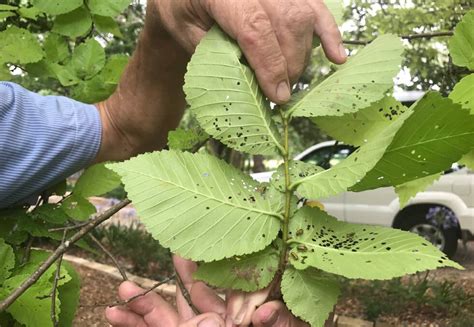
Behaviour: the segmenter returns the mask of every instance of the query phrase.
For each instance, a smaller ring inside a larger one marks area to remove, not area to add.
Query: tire
[[[394,227],[407,231],[413,232],[423,237],[443,252],[451,259],[456,252],[458,243],[459,227],[458,221],[453,211],[446,207],[437,205],[421,205],[406,208],[400,213],[396,220]]]

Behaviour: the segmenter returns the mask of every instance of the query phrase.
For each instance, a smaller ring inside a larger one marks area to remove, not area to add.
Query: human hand
[[[237,41],[252,68],[255,72],[262,90],[274,102],[280,104],[290,100],[290,85],[295,82],[302,73],[310,58],[314,32],[318,35],[324,50],[328,58],[335,63],[342,63],[347,59],[339,31],[336,22],[322,0],[249,0],[245,1],[223,0],[148,0],[148,10],[153,10],[156,17],[176,40],[190,52],[193,52],[200,39],[204,36],[207,30],[216,22],[233,38]]]
[[[175,309],[155,292],[151,292],[146,295],[138,298],[127,304],[127,307],[110,307],[106,309],[106,318],[111,325],[115,327],[225,327],[225,322],[217,313],[206,313],[195,316],[189,319],[181,319]],[[122,300],[126,300],[136,295],[140,294],[145,290],[130,282],[123,282],[119,288],[119,296]]]

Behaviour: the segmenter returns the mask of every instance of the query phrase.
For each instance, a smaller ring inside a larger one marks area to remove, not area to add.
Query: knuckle
[[[241,31],[238,36],[238,42],[247,46],[255,46],[259,41],[263,39],[267,39],[273,32],[269,19],[265,12],[259,11],[254,12],[250,12],[246,14]]]

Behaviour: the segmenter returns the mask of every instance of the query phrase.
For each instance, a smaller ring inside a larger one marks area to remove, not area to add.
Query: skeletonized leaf
[[[428,93],[414,105],[413,114],[408,118],[400,129],[380,161],[358,184],[350,189],[354,191],[361,191],[386,186],[393,186],[402,184],[412,180],[442,172],[448,169],[474,146],[474,115],[470,115],[469,111],[436,93]]]
[[[346,63],[339,67],[336,72],[319,84],[315,84],[308,89],[300,92],[295,97],[286,107],[290,114],[294,116],[310,117],[329,116],[339,116],[357,111],[370,105],[374,102],[382,99],[389,89],[393,87],[393,79],[398,72],[401,61],[401,54],[403,50],[400,39],[393,35],[388,34],[380,36],[370,44],[361,50]]]
[[[460,265],[450,260],[439,250],[423,238],[413,233],[400,230],[369,225],[351,224],[339,221],[335,218],[316,208],[302,207],[290,222],[290,229],[294,243],[291,247],[290,254],[290,262],[298,269],[304,269],[310,266],[350,278],[377,279],[388,279],[440,267],[453,267],[459,269],[463,269]]]
[[[144,225],[152,235],[173,252],[190,259],[207,262],[260,251],[274,240],[279,230],[279,214],[271,205],[271,200],[263,197],[257,190],[259,185],[252,179],[223,161],[208,155],[200,154],[182,153],[175,151],[162,151],[139,156],[123,163],[108,165],[111,169],[120,174],[129,197],[133,202]]]
[[[391,143],[397,132],[401,127],[406,119],[411,116],[411,111],[407,111],[398,119],[388,126],[378,135],[369,140],[363,145],[348,157],[330,169],[321,171],[294,179],[291,187],[296,189],[298,194],[309,199],[319,199],[340,193],[345,191],[350,187],[358,183],[378,162],[383,156],[387,148]]]
[[[399,197],[400,207],[404,207],[412,197],[416,196],[416,194],[423,191],[441,177],[441,173],[436,174],[417,179],[398,185],[394,188],[396,192]]]
[[[340,293],[340,287],[337,280],[314,269],[297,270],[289,266],[284,272],[281,284],[281,289],[284,301],[292,313],[303,320],[307,322],[313,327],[323,327],[325,322],[328,318],[336,303]]]
[[[474,10],[471,10],[465,15],[460,23],[456,27],[454,33],[449,42],[449,48],[452,59],[455,65],[469,68],[470,70],[474,70]]]
[[[240,257],[236,257],[208,263],[201,263],[196,273],[192,276],[196,279],[201,280],[213,286],[229,289],[240,290],[247,292],[253,292],[267,287],[273,279],[277,270],[280,256],[278,249],[271,245],[262,251]]]
[[[240,61],[242,53],[238,45],[216,26],[211,29],[198,46],[188,66],[188,71],[185,78],[184,91],[192,112],[204,130],[215,138],[234,149],[252,154],[275,154],[278,148],[282,149],[280,142],[281,137],[271,117],[271,111],[269,103],[265,98],[251,69]]]
[[[313,121],[324,131],[333,138],[348,144],[359,146],[365,144],[364,140],[369,140],[381,133],[388,126],[408,109],[392,97],[386,97],[381,100],[373,104],[369,107],[362,109],[358,112],[346,114],[342,116],[320,117],[314,118]]]

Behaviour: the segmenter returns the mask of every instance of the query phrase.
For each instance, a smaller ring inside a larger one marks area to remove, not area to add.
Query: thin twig
[[[31,252],[31,248],[33,243],[34,237],[33,237],[30,235],[29,235],[25,249],[25,251],[21,261],[20,266],[24,265],[29,261]]]
[[[430,38],[447,36],[451,36],[453,35],[453,31],[444,31],[444,32],[422,33],[412,34],[399,36],[403,39],[407,40],[411,40],[423,38]],[[374,40],[343,40],[344,45],[345,44],[354,45],[365,45],[370,43]]]
[[[93,305],[96,307],[105,307],[103,306],[109,307],[113,307],[126,305],[135,300],[146,295],[151,292],[155,289],[167,283],[175,278],[176,276],[174,273],[173,275],[167,278],[162,281],[158,282],[155,284],[150,288],[141,293],[134,296],[124,301],[120,301],[112,304],[100,305]]]
[[[57,291],[58,283],[60,279],[60,274],[63,257],[63,254],[61,254],[58,259],[57,262],[57,268],[55,274],[52,291],[51,296],[51,319],[54,327],[58,327],[58,321],[56,318],[56,295]],[[61,244],[63,246],[66,240],[67,230],[64,230],[62,239]]]
[[[182,280],[177,270],[175,270],[176,280],[177,285],[187,303],[194,313],[194,314],[198,315],[202,313],[197,308],[192,301],[190,294]]]
[[[87,235],[91,238],[93,242],[97,244],[102,251],[111,259],[116,267],[120,273],[122,277],[123,281],[127,281],[128,279],[126,272],[112,253],[99,241],[96,237],[91,234]]]
[[[59,258],[61,256],[66,252],[69,246],[81,239],[100,224],[109,219],[117,212],[132,202],[127,199],[119,203],[103,213],[97,215],[90,219],[88,224],[80,229],[77,233],[63,243],[49,256],[47,260],[43,262],[33,274],[3,300],[0,304],[0,312],[4,311],[19,297],[41,277]]]
[[[81,228],[88,225],[90,222],[91,221],[87,221],[85,222],[73,225],[66,226],[54,228],[48,229],[48,232],[68,231]]]

